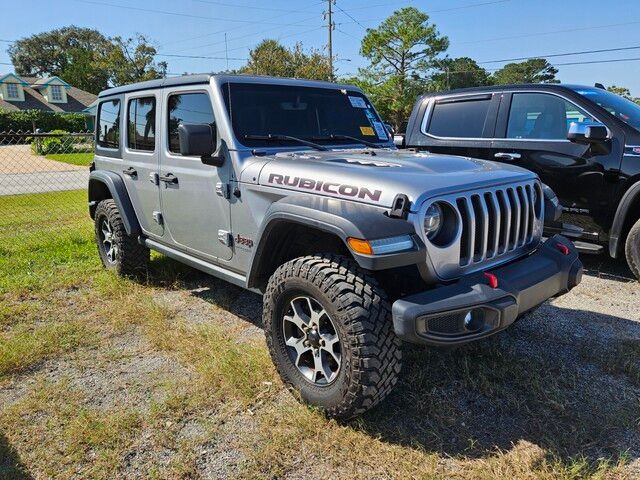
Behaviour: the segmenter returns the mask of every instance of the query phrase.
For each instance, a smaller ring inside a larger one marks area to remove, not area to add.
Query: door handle
[[[123,169],[123,174],[127,175],[128,176],[133,177],[137,176],[137,171],[133,168],[135,167],[129,167],[128,169],[124,170]]]
[[[166,183],[167,184],[178,184],[178,178],[171,173],[167,173],[165,176],[159,175],[159,180]]]
[[[521,154],[517,153],[516,153],[497,152],[499,153],[495,153],[494,158],[506,161],[511,161],[516,160],[521,158]]]

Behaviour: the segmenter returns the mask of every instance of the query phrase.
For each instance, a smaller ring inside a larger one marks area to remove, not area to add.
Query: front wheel
[[[102,200],[97,206],[95,213],[95,236],[101,261],[106,268],[115,270],[119,274],[123,276],[135,276],[145,272],[151,255],[149,249],[139,243],[136,238],[127,234],[121,215],[113,199]]]
[[[639,281],[640,279],[640,218],[632,227],[627,237],[625,245],[625,251],[627,262],[632,272]]]
[[[329,416],[345,420],[361,414],[383,400],[396,383],[401,367],[400,341],[393,331],[389,306],[386,295],[374,278],[358,267],[352,260],[336,255],[317,255],[297,258],[280,266],[270,278],[264,298],[264,325],[268,347],[275,365],[284,382],[292,389],[298,392],[305,402],[322,408]]]

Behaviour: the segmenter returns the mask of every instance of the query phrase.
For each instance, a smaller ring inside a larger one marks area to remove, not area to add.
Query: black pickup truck
[[[547,223],[547,234],[560,233],[573,239],[579,250],[594,253],[605,251],[614,258],[625,257],[633,273],[640,279],[640,105],[600,88],[575,85],[553,84],[528,84],[483,87],[428,94],[418,99],[408,122],[405,134],[394,137],[398,146],[437,153],[451,154],[509,163],[534,171],[557,194],[564,212],[558,221]]]

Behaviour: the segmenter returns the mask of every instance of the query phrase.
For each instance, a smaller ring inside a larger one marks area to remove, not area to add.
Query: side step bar
[[[177,250],[155,241],[148,238],[144,238],[140,241],[147,247],[190,266],[196,269],[229,282],[242,288],[246,288],[246,278],[245,276],[219,266],[215,265],[183,252]],[[250,289],[256,293],[262,293],[257,290]]]
[[[603,253],[604,249],[602,245],[595,244],[576,240],[577,241],[573,241],[574,244],[579,253],[592,254],[599,254]]]

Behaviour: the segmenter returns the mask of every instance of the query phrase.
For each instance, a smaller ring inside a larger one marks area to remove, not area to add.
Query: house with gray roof
[[[0,75],[0,110],[10,111],[29,110],[39,110],[52,113],[77,112],[83,112],[94,103],[98,96],[73,86],[56,76],[43,78],[20,76],[14,73]]]

